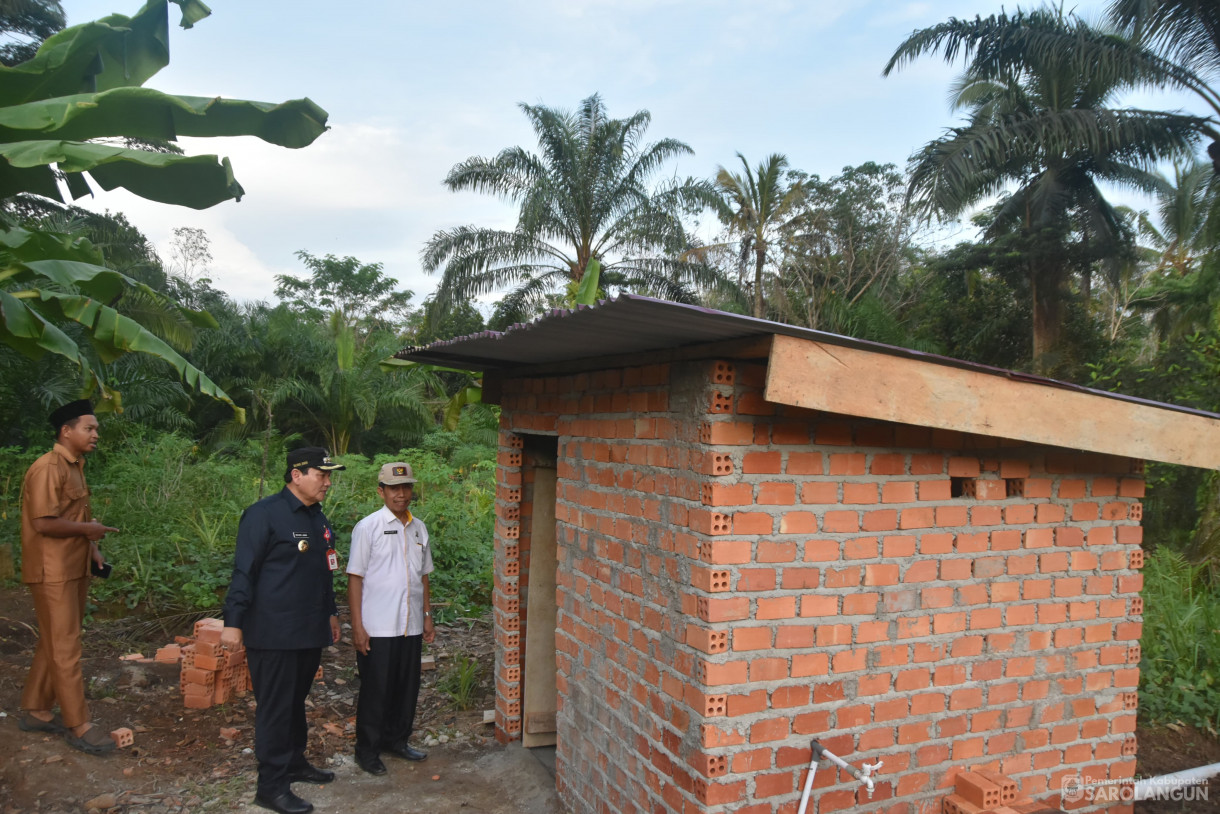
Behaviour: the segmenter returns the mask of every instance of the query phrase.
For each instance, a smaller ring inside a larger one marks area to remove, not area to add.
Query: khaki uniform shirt
[[[89,522],[92,518],[89,499],[90,493],[83,474],[84,458],[71,458],[66,448],[56,443],[52,451],[46,453],[33,463],[24,477],[22,489],[21,537],[22,545],[22,579],[23,583],[64,582],[89,576],[90,546],[87,536],[54,537],[36,533],[32,522],[36,518],[55,517],[78,522]]]

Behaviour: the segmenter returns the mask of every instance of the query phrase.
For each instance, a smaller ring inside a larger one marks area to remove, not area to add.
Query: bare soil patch
[[[71,749],[61,737],[20,731],[17,725],[20,695],[38,636],[28,593],[22,586],[0,586],[0,784],[0,812],[166,812],[247,810],[254,791],[253,695],[202,711],[183,709],[176,665],[123,662],[120,656],[137,651],[149,656],[177,635],[189,635],[197,613],[157,621],[131,617],[95,620],[86,628],[83,670],[94,720],[108,731],[125,726],[135,731],[135,746],[96,758]],[[493,644],[488,622],[438,626],[437,642],[430,648],[438,669],[425,672],[414,741],[431,753],[428,760],[417,765],[389,759],[390,773],[382,779],[365,776],[352,763],[356,690],[355,660],[349,639],[323,652],[323,678],[310,693],[310,760],[337,770],[340,778],[331,788],[347,787],[339,807],[318,805],[320,810],[355,810],[363,793],[383,797],[423,783],[434,800],[452,799],[462,812],[508,812],[549,809],[549,799],[518,801],[520,808],[504,794],[501,755],[506,750],[494,741],[491,726],[483,724],[483,710],[492,708]],[[478,661],[479,674],[470,711],[460,711],[434,685],[460,654]],[[333,790],[297,786],[298,794],[322,802]],[[554,795],[540,780],[534,792]],[[425,747],[426,737],[440,741]],[[479,786],[481,776],[493,781]],[[407,805],[396,810],[421,810]]]
[[[1138,731],[1137,775],[1141,777],[1156,777],[1202,766],[1220,763],[1220,737],[1188,726],[1176,724],[1167,727],[1145,728]],[[1206,814],[1220,810],[1220,777],[1213,777],[1208,781],[1206,798],[1187,801],[1163,800],[1147,800],[1135,803],[1135,814]]]

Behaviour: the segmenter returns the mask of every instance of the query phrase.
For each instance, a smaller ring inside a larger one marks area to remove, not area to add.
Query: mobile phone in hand
[[[95,561],[91,561],[91,573],[96,577],[104,579],[108,578],[112,572],[112,565],[108,562],[104,563],[100,568]]]

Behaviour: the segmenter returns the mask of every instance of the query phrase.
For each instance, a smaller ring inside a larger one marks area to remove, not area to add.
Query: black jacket
[[[337,614],[333,586],[333,577],[327,563],[327,550],[335,545],[334,535],[320,505],[305,506],[286,486],[282,491],[257,502],[245,510],[239,523],[233,572],[224,607],[225,626],[242,628],[246,647],[268,649],[302,649],[329,646],[332,642],[329,617]]]

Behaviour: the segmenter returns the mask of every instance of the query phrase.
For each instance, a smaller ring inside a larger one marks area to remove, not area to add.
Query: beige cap
[[[378,484],[387,485],[412,484],[417,482],[414,476],[410,465],[402,462],[394,462],[383,465],[380,469],[378,479]]]

